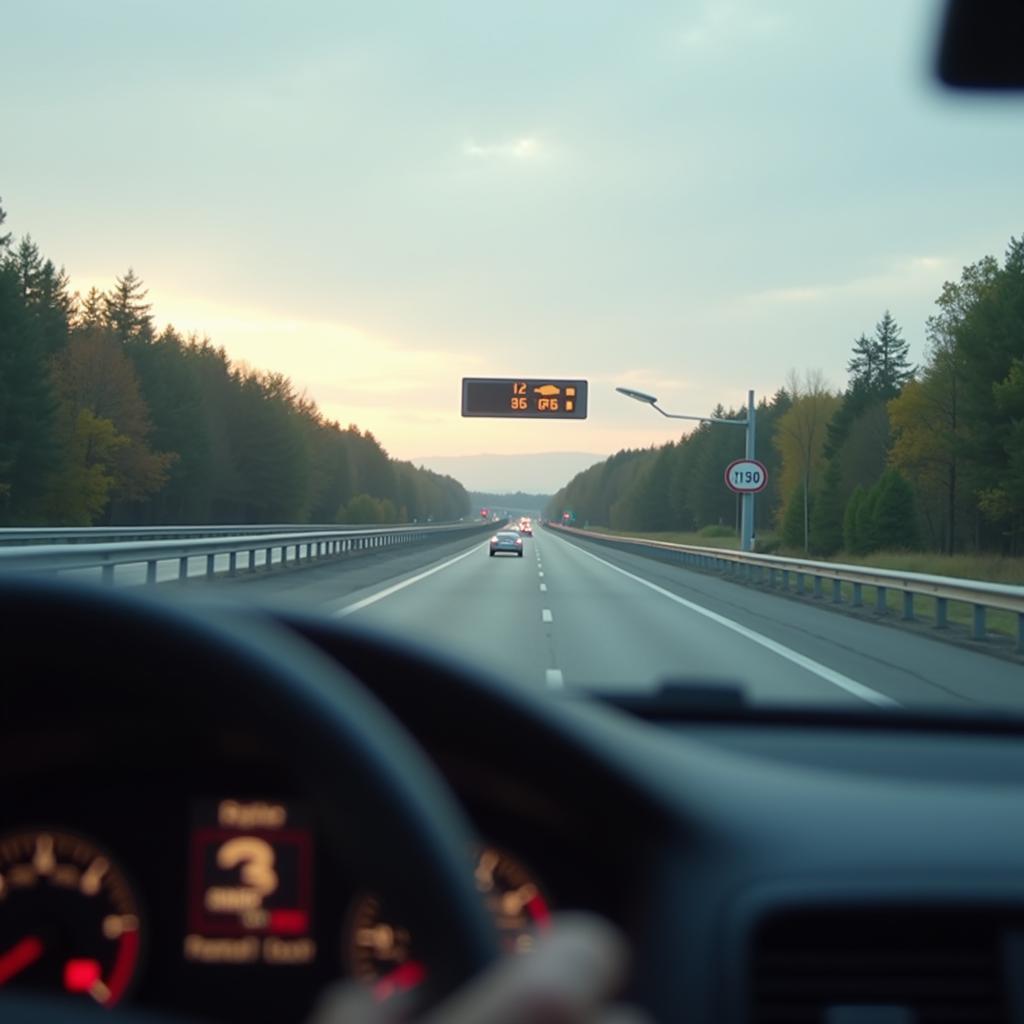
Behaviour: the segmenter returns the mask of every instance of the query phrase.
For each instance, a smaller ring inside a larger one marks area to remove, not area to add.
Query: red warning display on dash
[[[227,799],[196,802],[193,808],[190,841],[188,932],[184,944],[185,959],[206,963],[242,963],[307,964],[315,960],[316,948],[312,938],[313,840],[306,816],[291,805],[280,801]]]

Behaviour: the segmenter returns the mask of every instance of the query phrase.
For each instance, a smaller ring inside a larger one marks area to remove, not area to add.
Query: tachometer
[[[134,979],[139,959],[140,917],[137,899],[124,875],[109,855],[83,837],[52,830],[32,829],[0,837],[0,984],[78,994],[108,1008],[119,1003]]]
[[[418,986],[425,976],[425,967],[416,954],[414,937],[397,912],[376,894],[366,893],[357,898],[350,914],[344,948],[348,970],[353,977],[375,987],[379,996]],[[504,949],[508,952],[527,952],[533,947],[535,931],[547,928],[550,917],[549,904],[536,880],[516,858],[492,845],[481,850],[474,872],[476,884],[493,916]]]

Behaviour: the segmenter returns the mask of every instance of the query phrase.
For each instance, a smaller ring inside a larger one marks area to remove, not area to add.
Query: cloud
[[[761,290],[744,296],[741,301],[746,304],[760,304],[785,305],[817,303],[834,299],[840,296],[881,293],[894,294],[919,291],[923,288],[933,288],[937,294],[942,279],[955,273],[954,261],[938,256],[918,256],[895,262],[881,272],[857,277],[844,282],[791,286]]]
[[[751,36],[770,34],[778,30],[784,19],[777,13],[768,13],[758,10],[757,6],[725,0],[708,0],[696,16],[675,34],[675,39],[679,47],[687,51],[706,50],[741,41]]]

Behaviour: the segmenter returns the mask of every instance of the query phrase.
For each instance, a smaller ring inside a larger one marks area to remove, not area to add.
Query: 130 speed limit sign
[[[730,462],[725,471],[725,482],[732,491],[739,493],[756,493],[764,490],[767,484],[767,472],[765,466],[759,461],[751,459],[741,459]]]

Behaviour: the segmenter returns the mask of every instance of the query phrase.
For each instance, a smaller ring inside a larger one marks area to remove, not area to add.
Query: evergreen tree
[[[888,469],[877,484],[877,495],[873,511],[874,542],[878,548],[909,550],[916,549],[919,544],[915,503],[913,489],[896,469]]]
[[[0,265],[0,522],[10,525],[31,524],[41,520],[43,502],[59,459],[54,432],[56,404],[51,388],[46,353],[37,323],[25,301],[22,275],[17,254],[11,254]]]
[[[858,528],[860,508],[866,497],[866,489],[862,486],[857,486],[851,495],[846,505],[843,520],[843,546],[846,551],[852,554],[861,553],[862,547]]]
[[[853,343],[853,353],[848,363],[848,370],[850,374],[849,389],[854,390],[870,391],[874,389],[878,378],[878,352],[876,342],[863,334]]]
[[[782,544],[789,549],[805,549],[805,495],[804,486],[801,482],[791,494],[790,499],[786,506],[782,526]],[[807,494],[807,516],[813,515],[813,502]]]
[[[9,256],[9,264],[15,275],[24,307],[28,309],[37,298],[40,286],[43,266],[43,261],[38,248],[29,235],[25,235]]]
[[[115,279],[115,286],[104,298],[104,312],[105,326],[112,331],[117,340],[123,344],[131,340],[152,341],[154,332],[150,304],[144,301],[148,292],[130,266],[125,275]]]
[[[102,292],[94,286],[78,304],[77,315],[75,327],[97,329],[105,325],[105,298]]]
[[[901,330],[888,309],[875,327],[875,336],[872,342],[875,353],[876,376],[872,390],[885,399],[893,398],[898,395],[904,384],[914,376],[914,369],[909,360],[909,343],[902,338]]]
[[[830,461],[827,465],[820,487],[812,503],[810,522],[810,550],[814,555],[830,556],[843,546],[843,522],[844,504],[841,491],[841,475],[838,462]]]
[[[12,236],[10,232],[6,233],[0,233],[0,258],[5,257],[9,248]],[[0,229],[6,220],[6,213],[2,206],[2,199],[0,199]]]
[[[856,510],[856,547],[852,552],[856,554],[867,554],[878,549],[880,545],[877,537],[876,524],[876,510],[879,494],[879,487],[876,482],[864,495]]]

